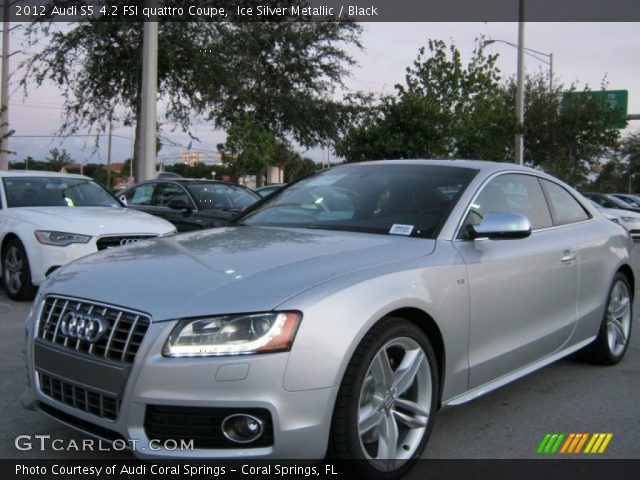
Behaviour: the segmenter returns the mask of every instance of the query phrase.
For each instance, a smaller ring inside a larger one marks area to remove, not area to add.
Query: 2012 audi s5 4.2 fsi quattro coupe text
[[[149,240],[80,259],[54,272],[42,285],[27,323],[30,384],[22,403],[96,436],[135,439],[137,456],[172,457],[320,459],[326,455],[363,460],[352,465],[361,474],[389,478],[404,474],[424,451],[438,407],[464,403],[578,350],[590,362],[615,365],[624,355],[630,339],[634,277],[630,259],[632,241],[625,229],[603,217],[594,206],[565,184],[541,172],[508,164],[465,161],[397,160],[339,166],[294,183],[248,211],[230,227]],[[195,440],[193,451],[168,451],[145,448],[151,440]]]

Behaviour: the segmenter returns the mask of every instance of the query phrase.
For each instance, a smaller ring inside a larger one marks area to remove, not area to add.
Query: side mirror
[[[127,201],[125,196],[123,195],[121,196],[119,196],[118,198],[126,207],[127,205]]]
[[[529,219],[524,215],[518,213],[504,212],[491,212],[483,218],[480,224],[469,226],[469,235],[471,239],[481,238],[498,239],[518,239],[528,237],[531,233],[531,224]]]
[[[178,210],[182,210],[186,212],[191,212],[192,210],[190,206],[188,204],[184,199],[177,197],[179,198],[174,198],[170,199],[167,205],[169,208]]]

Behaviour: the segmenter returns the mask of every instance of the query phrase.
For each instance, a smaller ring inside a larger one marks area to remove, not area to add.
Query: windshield
[[[89,179],[60,177],[5,177],[3,181],[6,194],[8,207],[94,207],[98,206],[117,207],[121,206],[115,198],[99,184]]]
[[[466,168],[418,164],[368,164],[339,167],[316,174],[292,185],[240,219],[238,223],[244,225],[282,226],[342,230],[386,234],[395,234],[434,238],[448,213],[477,171]]]
[[[625,199],[624,200],[614,196],[607,196],[606,198],[616,205],[617,206],[624,209],[627,208],[634,207],[631,203]]]
[[[233,185],[221,183],[206,183],[189,183],[187,187],[195,200],[197,204],[198,209],[204,210],[209,209],[215,209],[239,211],[243,210],[261,198],[258,195],[243,188]]]

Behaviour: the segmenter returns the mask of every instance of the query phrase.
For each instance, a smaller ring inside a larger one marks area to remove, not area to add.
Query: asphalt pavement
[[[631,343],[625,359],[614,367],[605,367],[589,365],[572,358],[565,359],[465,405],[444,409],[437,414],[433,431],[424,458],[443,459],[483,459],[502,458],[507,459],[542,458],[536,451],[546,433],[613,433],[612,438],[604,453],[597,458],[617,458],[640,459],[640,332],[637,319],[639,308],[636,308]],[[30,303],[10,301],[0,287],[0,431],[4,432],[0,439],[0,458],[132,458],[127,452],[90,452],[41,450],[37,448],[22,451],[15,447],[15,439],[20,435],[49,435],[67,442],[73,438],[81,442],[82,434],[59,424],[38,413],[21,409],[19,397],[25,385],[26,373],[22,355],[24,336],[24,321],[30,308]],[[636,255],[636,271],[640,272],[637,266],[640,255]],[[584,458],[590,455],[581,454],[573,457]],[[636,283],[640,286],[640,274]]]

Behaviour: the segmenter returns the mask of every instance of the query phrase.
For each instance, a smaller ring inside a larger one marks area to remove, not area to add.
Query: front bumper
[[[81,257],[97,252],[96,239],[92,237],[92,240],[85,244],[76,243],[64,247],[41,244],[35,240],[27,250],[31,272],[32,282],[35,285],[40,285],[51,271]]]
[[[134,454],[141,458],[241,458],[320,459],[325,456],[334,402],[338,388],[325,388],[292,392],[283,387],[284,372],[289,358],[289,353],[203,358],[163,358],[160,351],[175,322],[166,322],[151,324],[137,353],[120,400],[119,414],[114,421],[106,420],[55,400],[42,392],[34,362],[34,338],[35,322],[29,319],[27,323],[27,355],[29,386],[22,399],[24,407],[39,409],[51,416],[51,407],[61,413],[56,419],[93,436],[112,440],[116,437],[125,437],[134,447]],[[270,446],[230,448],[196,448],[192,450],[180,450],[157,448],[164,443],[149,437],[145,428],[145,416],[149,405],[185,407],[213,407],[232,410],[242,413],[243,409],[266,409],[272,420],[273,442]],[[78,356],[78,368],[82,368],[86,357]]]

